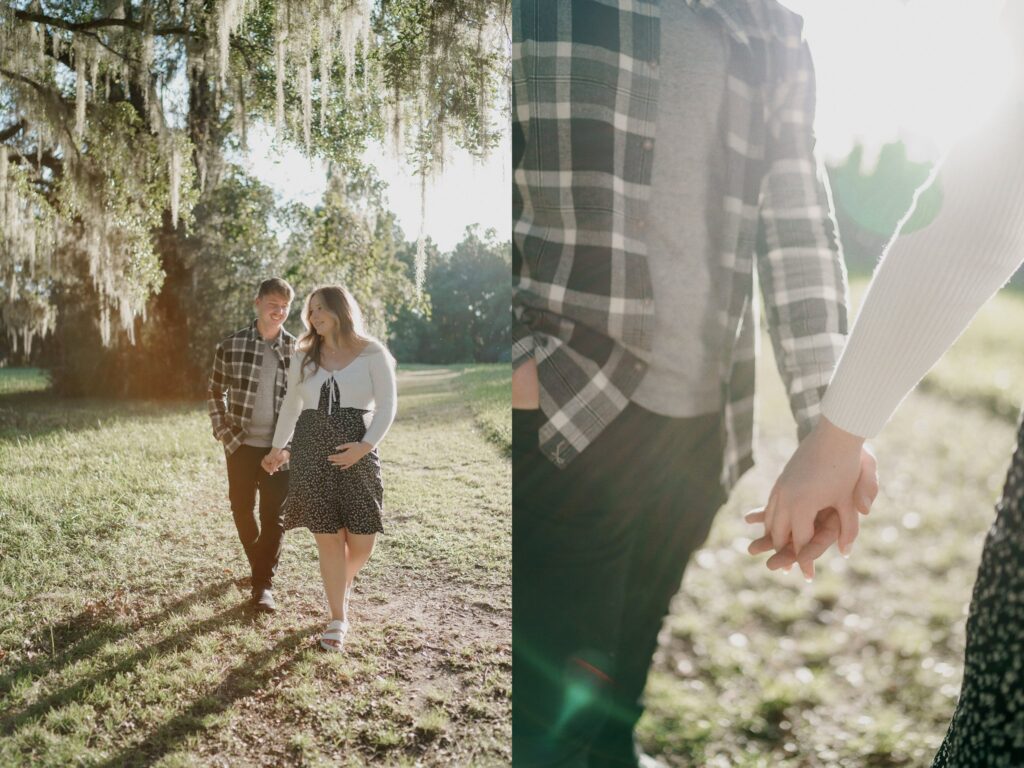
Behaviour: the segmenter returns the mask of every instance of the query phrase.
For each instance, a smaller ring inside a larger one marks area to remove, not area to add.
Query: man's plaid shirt
[[[248,430],[256,397],[262,363],[264,341],[254,320],[250,326],[239,330],[220,342],[217,346],[208,387],[208,411],[211,419],[214,436],[224,444],[229,454],[234,452],[244,441]],[[277,339],[270,343],[278,358],[274,412],[278,415],[287,387],[287,372],[296,338],[282,328]]]
[[[651,349],[654,305],[646,255],[645,233],[652,165],[658,158],[655,133],[660,35],[658,0],[518,0],[513,16],[513,365],[536,359],[545,422],[540,431],[541,450],[559,467],[571,462],[625,407],[647,368],[625,345]],[[756,261],[776,357],[801,434],[810,429],[847,332],[846,279],[824,174],[814,155],[815,80],[800,18],[771,0],[685,0],[719,19],[727,32],[729,64],[722,127],[727,156],[719,242],[724,243],[719,264],[721,337],[720,364],[727,442],[723,483],[728,489],[752,463],[757,310],[753,287]]]

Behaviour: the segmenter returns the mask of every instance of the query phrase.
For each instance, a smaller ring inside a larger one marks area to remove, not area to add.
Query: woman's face
[[[309,321],[311,326],[316,333],[321,336],[328,336],[337,331],[339,327],[338,319],[331,310],[326,307],[319,294],[317,294],[311,299],[309,307]]]

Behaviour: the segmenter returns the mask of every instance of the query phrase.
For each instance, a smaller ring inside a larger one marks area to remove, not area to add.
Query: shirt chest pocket
[[[231,380],[231,387],[243,391],[254,390],[258,383],[254,377],[256,373],[252,364],[238,359],[229,362],[227,370]]]

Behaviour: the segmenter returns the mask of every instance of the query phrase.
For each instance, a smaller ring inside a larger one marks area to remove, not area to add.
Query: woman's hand
[[[373,446],[365,442],[358,442],[356,443],[346,443],[335,447],[338,453],[328,456],[328,461],[342,470],[346,469],[356,463],[364,456],[372,450]]]
[[[285,463],[290,459],[290,452],[283,449],[273,448],[261,461],[261,466],[268,474],[272,475]]]
[[[764,522],[766,535],[750,546],[753,554],[771,549],[776,551],[771,567],[787,567],[798,561],[807,578],[813,577],[813,560],[837,539],[841,553],[848,554],[859,529],[858,513],[867,514],[878,491],[876,467],[873,455],[865,448],[863,439],[842,430],[821,417],[817,425],[799,446],[776,482],[762,515],[758,515],[750,522]]]

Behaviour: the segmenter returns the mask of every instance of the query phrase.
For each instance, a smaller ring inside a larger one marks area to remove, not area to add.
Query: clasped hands
[[[775,550],[766,563],[770,570],[789,570],[796,563],[809,581],[814,576],[814,563],[833,543],[837,543],[841,554],[848,556],[859,531],[859,514],[867,515],[878,492],[877,468],[874,456],[864,444],[864,440],[833,425],[822,416],[812,431],[800,444],[775,483],[765,507],[753,510],[746,515],[747,523],[763,525],[763,534],[749,545],[748,551],[753,555]]]
[[[361,458],[371,451],[373,446],[365,442],[351,442],[336,446],[337,453],[328,456],[327,460],[341,470],[346,469],[358,462]],[[267,473],[272,475],[285,463],[291,458],[288,450],[275,448],[265,455],[261,462],[261,466]]]

